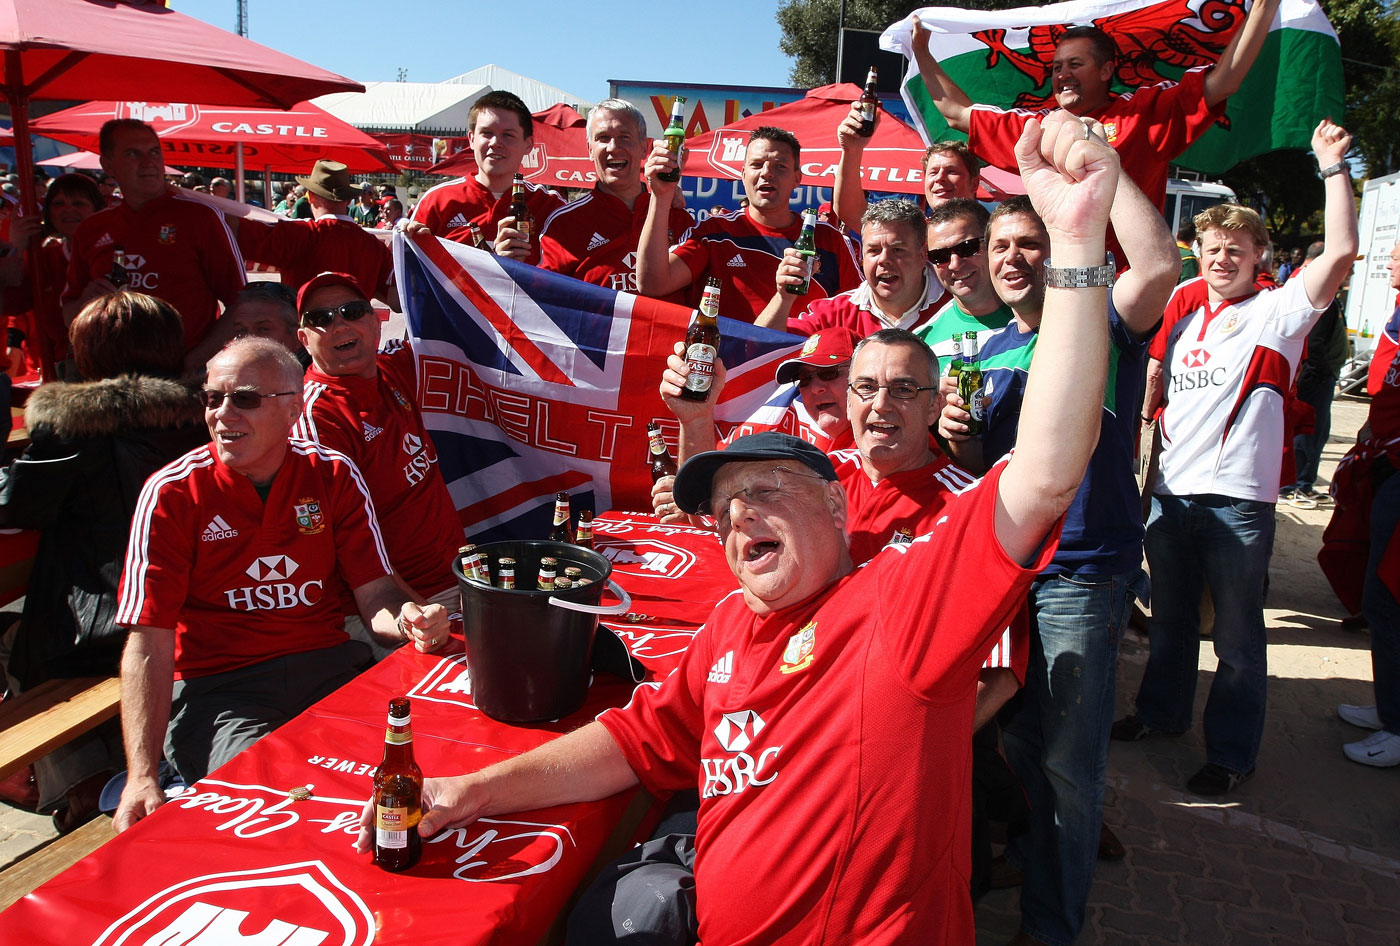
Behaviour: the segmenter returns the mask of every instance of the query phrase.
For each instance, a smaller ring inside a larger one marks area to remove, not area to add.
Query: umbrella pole
[[[264,208],[270,211],[273,209],[274,203],[272,199],[272,185],[270,177],[270,165],[265,164],[263,173],[264,191]]]
[[[10,106],[17,168],[16,172],[20,178],[21,204],[22,212],[28,214],[38,212],[38,204],[34,181],[34,167],[28,120],[28,100],[24,87],[18,53],[6,54],[5,71],[5,84],[10,90]]]
[[[236,152],[235,156],[236,162],[236,190],[237,200],[241,203],[246,202],[245,195],[245,182],[244,151],[242,143],[240,141],[236,147]]]

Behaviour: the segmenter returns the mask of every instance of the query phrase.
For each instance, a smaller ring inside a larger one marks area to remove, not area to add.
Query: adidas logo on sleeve
[[[735,268],[743,268],[747,266],[741,254],[737,254],[726,263],[726,267]]]
[[[201,541],[210,542],[238,536],[238,531],[230,526],[222,516],[216,515],[207,525],[201,535]]]
[[[713,665],[708,674],[707,683],[726,684],[730,681],[733,672],[734,660],[732,651],[728,651]]]
[[[469,227],[469,222],[463,213],[459,212],[452,217],[448,223],[448,227],[456,228],[457,227]]]

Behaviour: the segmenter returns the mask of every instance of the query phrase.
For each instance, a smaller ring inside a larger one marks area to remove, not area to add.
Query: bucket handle
[[[610,605],[592,605],[570,601],[556,596],[551,596],[548,600],[549,604],[565,609],[597,615],[612,615],[624,613],[631,609],[632,600],[630,595],[615,582],[609,579],[607,583],[608,588],[620,599],[619,603]]]

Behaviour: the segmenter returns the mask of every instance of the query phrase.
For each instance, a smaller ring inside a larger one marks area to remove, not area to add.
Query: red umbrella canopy
[[[201,102],[283,108],[334,91],[363,91],[363,85],[154,3],[120,0],[0,0],[0,88],[11,107],[21,183],[27,206],[33,206],[27,106],[34,99],[87,100],[99,95],[123,99],[166,98],[173,92]]]
[[[98,134],[103,123],[114,118],[133,118],[149,123],[161,139],[167,160],[175,164],[232,167],[237,146],[243,144],[245,165],[287,173],[310,173],[315,161],[323,158],[344,162],[354,173],[395,170],[388,160],[388,150],[382,143],[312,104],[301,102],[287,110],[156,102],[90,102],[30,122],[31,132],[94,151],[98,149]]]
[[[740,179],[750,131],[761,126],[775,126],[792,132],[802,144],[801,167],[804,185],[834,188],[836,167],[841,155],[835,131],[863,90],[852,83],[838,83],[812,89],[803,99],[761,112],[687,140],[683,173],[687,176]],[[864,152],[862,176],[865,189],[912,194],[923,194],[922,160],[926,147],[916,130],[888,113],[882,114],[877,131]]]
[[[182,98],[205,102],[282,108],[335,91],[364,91],[358,83],[154,3],[107,0],[0,0],[0,48],[4,54],[3,89],[8,98],[20,93],[27,99],[89,99],[98,94],[113,98],[164,98],[177,90]]]
[[[591,188],[596,184],[596,173],[589,151],[585,118],[578,111],[562,102],[532,114],[534,146],[522,161],[521,172],[527,180],[552,187]],[[477,163],[469,148],[452,155],[428,169],[428,173],[467,176],[477,173]]]

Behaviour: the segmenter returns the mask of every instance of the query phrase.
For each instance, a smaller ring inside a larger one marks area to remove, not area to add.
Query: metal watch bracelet
[[[1044,264],[1045,284],[1047,288],[1068,288],[1072,289],[1110,287],[1114,284],[1116,277],[1116,262],[1112,252],[1106,254],[1107,261],[1104,265],[1091,267],[1055,267],[1049,259]]]

